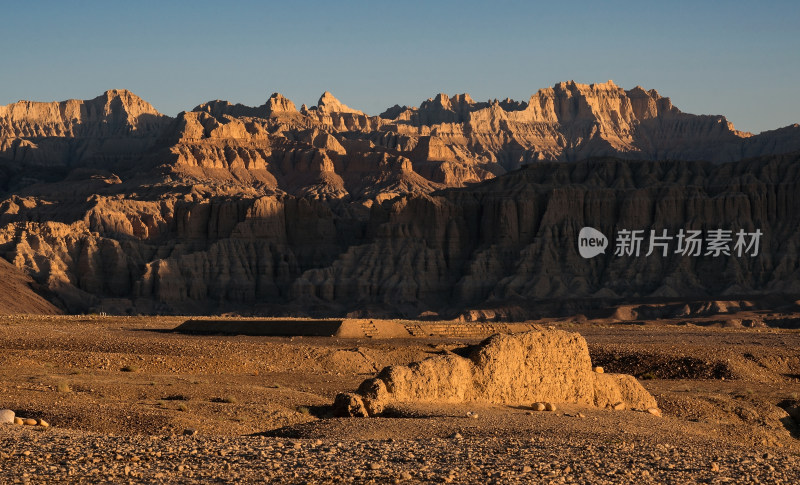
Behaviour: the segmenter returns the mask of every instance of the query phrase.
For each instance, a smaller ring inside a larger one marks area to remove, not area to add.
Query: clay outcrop
[[[736,297],[800,291],[796,272],[798,167],[800,128],[796,125],[756,135],[738,132],[722,117],[684,114],[653,90],[624,90],[610,82],[591,85],[565,82],[538,92],[527,101],[476,101],[468,95],[439,95],[414,107],[397,106],[376,117],[350,108],[326,91],[315,106],[300,109],[277,92],[256,108],[214,100],[171,119],[128,91],[110,91],[92,100],[49,103],[20,102],[0,108],[0,243],[3,257],[48,291],[54,302],[70,311],[202,313],[239,309],[273,314],[409,316],[430,312],[467,319],[526,318],[549,305],[547,312],[583,311],[570,298],[597,307],[619,299]],[[629,260],[606,255],[583,261],[572,246],[581,227],[592,226],[609,235],[622,228],[676,231],[688,223],[700,228],[759,229],[765,234],[759,258],[682,259],[678,254]]]
[[[378,416],[393,404],[412,403],[454,403],[477,402],[528,406],[533,402],[575,403],[588,406],[625,408],[644,411],[657,406],[655,399],[630,375],[600,373],[593,371],[586,342],[580,335],[556,330],[543,330],[516,334],[494,335],[473,348],[464,350],[465,356],[454,353],[434,356],[406,366],[391,366],[384,369],[374,378],[364,381],[355,393],[340,394],[334,402],[334,413],[340,416]]]

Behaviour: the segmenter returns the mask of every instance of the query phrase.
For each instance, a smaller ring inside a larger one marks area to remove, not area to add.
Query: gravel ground
[[[9,407],[20,416],[47,420],[51,427],[0,425],[0,483],[690,483],[797,483],[800,476],[800,431],[784,409],[800,405],[800,330],[695,328],[686,326],[566,325],[561,328],[585,334],[595,357],[612,370],[643,376],[641,382],[656,398],[665,416],[562,405],[557,412],[531,412],[527,406],[460,405],[414,406],[396,410],[393,418],[327,419],[325,407],[337,392],[351,390],[385,365],[409,362],[471,342],[456,339],[428,338],[394,340],[197,336],[166,333],[180,318],[6,318],[0,321],[0,409]],[[466,412],[478,412],[478,419],[466,418]]]
[[[41,431],[5,425],[0,431],[0,467],[5,483],[264,483],[597,483],[795,483],[800,473],[800,459],[797,454],[709,448],[692,445],[679,447],[658,443],[574,441],[551,437],[514,438],[500,437],[461,438],[457,437],[411,440],[358,440],[286,439],[267,437],[112,436],[53,429]]]

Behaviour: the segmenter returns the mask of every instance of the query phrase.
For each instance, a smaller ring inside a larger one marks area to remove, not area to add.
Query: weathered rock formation
[[[516,334],[494,335],[473,348],[467,349],[465,357],[454,353],[434,356],[406,366],[391,366],[384,369],[376,377],[363,382],[357,392],[337,395],[333,411],[340,416],[378,416],[395,403],[452,403],[479,402],[529,406],[534,401],[578,404],[601,407],[614,406],[637,410],[657,408],[656,400],[630,375],[598,373],[593,371],[586,341],[578,334],[555,330],[544,330]]]
[[[685,115],[654,91],[623,90],[612,83],[585,85],[569,82],[540,91],[527,102],[476,102],[467,95],[439,95],[416,108],[394,107],[380,116],[369,116],[324,93],[317,106],[300,108],[276,92],[259,108],[212,101],[170,119],[127,91],[110,91],[93,100],[56,103],[18,102],[0,110],[0,255],[35,280],[63,308],[74,311],[206,313],[227,310],[274,314],[375,315],[415,316],[426,311],[469,318],[522,317],[545,310],[558,312],[634,298],[705,298],[798,292],[798,157],[800,129],[797,125],[753,136],[735,131],[723,117]],[[682,228],[760,229],[764,233],[759,257],[613,257],[613,250],[590,260],[581,259],[574,246],[579,228],[590,225],[609,235],[624,229],[676,231]],[[589,156],[592,160],[561,164]],[[673,161],[632,161],[641,158]]]

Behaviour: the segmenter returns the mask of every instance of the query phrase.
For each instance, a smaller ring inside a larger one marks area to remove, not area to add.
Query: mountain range
[[[511,100],[476,102],[467,94],[435,96],[416,107],[394,106],[372,117],[324,93],[315,107],[300,106],[275,92],[262,106],[252,107],[216,100],[169,118],[129,91],[111,90],[94,99],[46,103],[23,101],[0,107],[0,254],[56,306],[68,312],[159,313],[242,313],[283,315],[478,316],[482,318],[520,318],[541,313],[572,313],[624,301],[655,300],[741,299],[800,294],[799,244],[800,125],[754,134],[737,131],[723,116],[686,114],[654,90],[619,88],[612,82],[587,85],[567,81],[539,91],[525,103]],[[611,250],[593,259],[582,259],[577,250],[578,230],[589,225],[610,236],[624,228],[677,234],[681,229],[762,231],[758,256],[689,257],[677,253],[624,258]]]

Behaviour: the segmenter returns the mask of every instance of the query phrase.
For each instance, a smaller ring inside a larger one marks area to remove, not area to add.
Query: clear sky
[[[800,122],[800,3],[796,1],[574,1],[568,2],[378,1],[144,1],[2,1],[3,26],[0,30],[0,105],[23,99],[44,101],[92,98],[111,88],[127,88],[171,116],[214,98],[260,106],[273,91],[282,93],[298,104],[314,105],[322,92],[328,89],[344,103],[373,115],[396,103],[415,106],[438,93],[469,93],[477,100],[509,97],[524,101],[539,89],[569,79],[584,83],[613,81],[628,90],[638,84],[672,98],[674,105],[691,114],[725,114],[739,129],[757,132]]]

